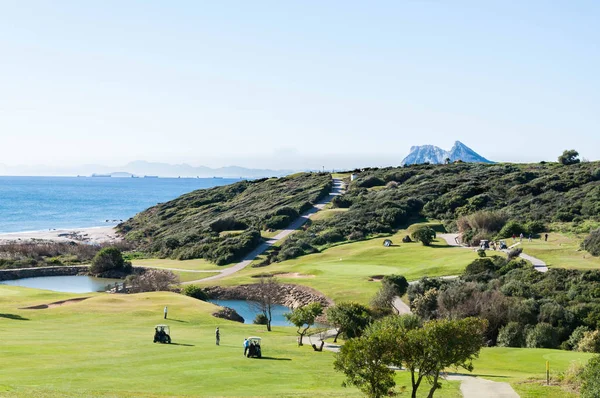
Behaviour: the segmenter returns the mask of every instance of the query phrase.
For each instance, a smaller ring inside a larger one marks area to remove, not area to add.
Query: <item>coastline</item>
[[[99,227],[76,228],[18,232],[0,233],[0,244],[4,244],[12,242],[30,242],[35,240],[39,240],[57,242],[66,242],[75,241],[84,243],[95,244],[119,241],[121,238],[117,236],[114,226],[101,226]]]

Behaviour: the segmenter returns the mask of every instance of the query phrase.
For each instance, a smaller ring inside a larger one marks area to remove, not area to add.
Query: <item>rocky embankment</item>
[[[332,305],[333,301],[317,291],[313,289],[303,286],[288,284],[281,284],[278,294],[274,301],[278,304],[294,309],[313,302],[319,302],[326,307]],[[255,300],[258,296],[260,284],[252,284],[250,285],[243,285],[231,287],[213,286],[204,289],[210,299],[237,300]]]
[[[0,270],[0,281],[12,280],[33,277],[56,276],[69,276],[82,274],[85,275],[89,272],[89,266],[54,266],[52,267],[44,267],[28,268],[14,269]]]

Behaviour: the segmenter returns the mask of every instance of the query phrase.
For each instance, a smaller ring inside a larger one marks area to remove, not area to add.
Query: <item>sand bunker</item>
[[[384,276],[385,275],[375,275],[370,277],[369,277],[368,281],[375,282],[381,282]]]
[[[76,298],[65,300],[53,302],[48,304],[44,304],[27,307],[19,308],[22,309],[45,309],[52,308],[60,306],[67,304],[78,302],[79,302],[87,299],[91,297],[79,297],[81,298]]]

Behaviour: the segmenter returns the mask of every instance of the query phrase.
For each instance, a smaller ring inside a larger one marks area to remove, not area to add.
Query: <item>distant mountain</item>
[[[192,177],[209,178],[213,177],[234,178],[253,178],[286,176],[299,170],[286,170],[254,169],[236,166],[231,166],[216,168],[212,168],[204,166],[192,166],[188,164],[173,164],[143,161],[139,160],[128,163],[123,166],[111,166],[91,164],[74,167],[51,167],[42,165],[20,166],[11,166],[0,164],[0,175],[23,176],[69,176],[80,175],[84,176],[99,175],[110,175],[114,177],[123,177],[151,175],[162,177]]]
[[[411,147],[410,152],[402,161],[400,165],[421,164],[425,163],[436,164],[444,164],[448,158],[452,162],[459,160],[470,163],[493,163],[480,155],[459,141],[456,141],[454,145],[450,151],[444,150],[436,146],[431,145],[415,146]]]

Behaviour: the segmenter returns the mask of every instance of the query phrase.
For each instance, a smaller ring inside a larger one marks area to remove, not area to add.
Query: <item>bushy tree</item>
[[[424,246],[428,246],[435,240],[436,236],[436,232],[430,227],[426,226],[422,226],[417,228],[411,235],[412,239],[421,242]]]
[[[557,348],[559,344],[557,330],[551,325],[547,323],[538,323],[527,333],[526,340],[526,344],[527,348]]]
[[[261,277],[260,282],[255,286],[256,288],[252,296],[253,302],[252,306],[260,313],[263,314],[266,321],[267,331],[271,331],[272,313],[273,307],[278,303],[281,296],[281,291],[279,281],[274,277]]]
[[[359,338],[351,339],[342,346],[334,362],[334,369],[345,374],[346,380],[343,384],[344,387],[352,385],[360,389],[367,397],[374,398],[386,397],[392,395],[395,384],[394,377],[395,371],[389,368],[389,346],[385,340],[376,335],[372,335]]]
[[[497,341],[497,345],[503,347],[525,347],[525,336],[524,334],[525,330],[524,325],[520,324],[516,322],[509,322],[508,324],[501,328],[499,332]]]
[[[328,322],[336,328],[336,334],[334,340],[336,342],[339,335],[342,334],[347,338],[351,338],[360,337],[364,329],[371,323],[372,319],[369,309],[365,306],[354,302],[342,302],[340,303],[328,308],[326,313]]]
[[[107,247],[102,249],[96,254],[92,260],[90,268],[90,274],[99,275],[104,273],[111,272],[130,273],[132,268],[131,263],[124,260],[120,250],[114,247]]]
[[[317,317],[323,313],[323,307],[321,303],[317,302],[313,302],[304,306],[299,307],[295,309],[290,313],[283,314],[285,318],[297,327],[297,333],[299,336],[299,345],[303,345],[303,338],[314,324]]]
[[[577,151],[572,149],[573,150],[565,150],[558,158],[558,162],[564,165],[570,165],[580,163],[579,154]]]
[[[577,350],[579,345],[579,343],[583,338],[586,332],[590,331],[589,327],[583,326],[578,326],[572,333],[567,341],[567,347],[572,350]]]

